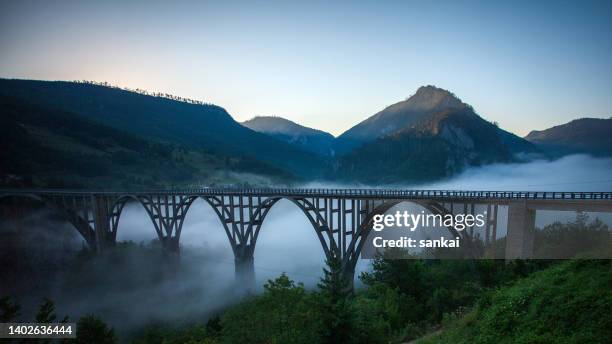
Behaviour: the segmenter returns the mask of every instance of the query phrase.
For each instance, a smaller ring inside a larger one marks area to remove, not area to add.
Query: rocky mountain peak
[[[437,114],[444,111],[455,110],[471,110],[470,106],[464,103],[452,93],[436,86],[429,85],[418,88],[415,94],[404,100],[389,106],[358,124],[340,136],[338,147],[339,152],[346,151],[360,145],[365,142],[371,141],[411,127],[421,122],[430,120]]]
[[[451,92],[435,86],[430,85],[426,86],[421,86],[414,95],[403,102],[395,104],[404,107],[408,107],[414,111],[422,111],[452,108],[463,108],[467,106]]]

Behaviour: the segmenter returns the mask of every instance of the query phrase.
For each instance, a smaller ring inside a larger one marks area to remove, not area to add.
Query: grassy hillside
[[[508,287],[500,288],[486,294],[474,309],[461,318],[448,321],[439,335],[420,341],[422,343],[612,343],[612,262],[608,260],[599,261],[575,260],[561,263],[527,277]]]
[[[145,138],[101,124],[70,112],[43,107],[5,96],[0,96],[0,108],[2,112],[0,119],[0,161],[0,186],[34,186],[55,187],[136,188],[147,186],[167,187],[172,185],[228,183],[245,183],[262,184],[274,182],[287,182],[293,178],[290,174],[264,163],[245,157],[230,157],[203,149],[194,149],[181,144],[164,142]],[[253,174],[270,176],[268,181]]]

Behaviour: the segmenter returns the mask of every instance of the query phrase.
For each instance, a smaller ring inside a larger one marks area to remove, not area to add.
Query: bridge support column
[[[510,202],[508,210],[508,220],[506,240],[506,246],[505,259],[518,259],[531,258],[533,255],[533,250],[535,227],[535,223],[536,211],[532,209],[527,208],[526,202],[522,201],[523,202]]]
[[[236,284],[240,293],[250,293],[255,291],[255,281],[254,258],[253,251],[249,245],[245,246],[238,245],[238,246],[235,252],[235,276]]]
[[[103,251],[107,248],[114,245],[114,239],[111,234],[110,221],[108,209],[109,206],[108,201],[104,196],[92,196],[93,214],[96,247],[94,248],[99,252]]]

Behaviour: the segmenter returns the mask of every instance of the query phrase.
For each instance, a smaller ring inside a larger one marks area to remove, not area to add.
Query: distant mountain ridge
[[[595,118],[582,118],[578,119],[540,131],[535,130],[530,132],[525,139],[537,145],[554,156],[576,153],[588,153],[597,156],[612,156],[612,117],[607,119]]]
[[[469,166],[476,166],[490,163],[518,161],[521,155],[526,156],[537,152],[537,148],[522,138],[501,129],[477,115],[471,106],[464,103],[451,92],[432,86],[423,86],[412,97],[388,107],[360,123],[338,137],[338,150],[346,152],[334,164],[334,174],[368,183],[384,182],[393,183],[405,181],[424,181],[448,177],[461,171]]]
[[[240,124],[244,126],[261,133],[267,134],[280,140],[297,146],[308,151],[325,156],[332,156],[334,153],[332,146],[335,139],[333,135],[323,131],[306,127],[281,117],[271,116],[257,116]]]
[[[0,95],[11,97],[39,107],[67,111],[138,136],[169,142],[177,143],[191,149],[202,149],[227,156],[248,157],[280,168],[291,174],[305,178],[315,178],[321,175],[326,167],[325,161],[318,156],[244,127],[237,122],[221,107],[208,104],[194,104],[97,85],[69,82],[0,79]]]
[[[222,108],[216,105],[186,102],[97,85],[79,83],[0,79],[0,96],[7,100],[7,104],[16,103],[14,117],[19,118],[19,111],[30,112],[35,109],[57,119],[58,131],[63,125],[60,113],[68,113],[145,140],[169,146],[157,151],[176,152],[188,151],[194,153],[182,153],[173,166],[179,166],[182,160],[195,154],[203,154],[211,159],[211,164],[203,163],[201,158],[193,166],[205,166],[218,170],[230,169],[274,176],[286,180],[326,180],[377,184],[421,182],[449,177],[468,167],[492,163],[521,161],[522,157],[540,153],[534,144],[502,129],[480,117],[473,108],[448,91],[434,86],[420,87],[415,94],[405,100],[387,107],[356,125],[335,139],[332,135],[279,117],[257,117],[241,124],[237,122]],[[89,145],[87,136],[69,136],[64,142],[69,141],[76,146]],[[48,126],[41,129],[53,133],[54,127]],[[46,144],[42,137],[33,145]],[[96,135],[94,130],[88,130],[89,135]],[[203,175],[211,171],[201,171]]]

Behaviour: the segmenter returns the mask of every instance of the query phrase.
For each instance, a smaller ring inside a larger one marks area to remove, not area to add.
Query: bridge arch
[[[176,215],[170,225],[176,227],[176,234],[177,240],[179,240],[184,222],[185,216],[195,200],[200,198],[206,201],[214,210],[222,224],[228,238],[234,254],[243,254],[252,255],[254,251],[255,245],[263,222],[272,206],[282,199],[287,199],[296,205],[306,216],[315,230],[326,256],[329,256],[330,248],[320,230],[316,230],[320,227],[316,222],[326,225],[325,221],[318,212],[311,212],[307,208],[315,209],[313,203],[303,198],[283,197],[272,197],[265,199],[262,203],[258,205],[253,214],[253,219],[259,219],[256,226],[251,220],[243,236],[238,229],[235,222],[227,220],[232,218],[230,210],[223,206],[221,200],[217,197],[208,197],[195,195],[184,198],[177,206],[175,212]],[[335,249],[335,242],[330,237],[331,249]],[[243,249],[247,247],[249,252],[238,252],[241,245]],[[239,237],[234,237],[231,233],[236,233]]]
[[[148,196],[138,196],[130,194],[126,194],[118,197],[112,204],[110,208],[111,210],[110,227],[113,243],[116,239],[119,222],[121,216],[123,212],[124,207],[131,201],[138,203],[144,208],[148,215],[160,240],[163,238],[163,229],[156,220],[156,216],[160,216],[160,209]]]
[[[417,205],[429,211],[433,214],[438,214],[444,216],[452,213],[441,204],[435,201],[413,200],[385,200],[384,202],[376,207],[370,212],[366,216],[362,223],[359,225],[358,234],[352,238],[348,251],[350,254],[345,257],[344,264],[349,264],[354,269],[365,242],[373,227],[373,220],[374,216],[384,214],[392,208],[400,204],[405,203]],[[468,252],[471,253],[471,243],[465,231],[457,231],[453,226],[446,226],[446,228],[454,237],[458,237],[468,244]]]
[[[83,238],[91,249],[96,248],[96,243],[95,232],[86,219],[84,219],[74,211],[55,201],[49,198],[35,194],[19,193],[13,194],[9,193],[7,194],[0,194],[0,201],[11,198],[17,198],[33,200],[58,213],[72,225]]]
[[[338,250],[337,244],[329,231],[324,231],[328,234],[329,246],[322,233],[321,226],[328,227],[325,219],[321,217],[319,211],[312,211],[308,209],[315,209],[315,205],[311,202],[304,198],[285,197],[272,197],[267,199],[258,206],[253,216],[258,217],[259,215],[260,220],[256,226],[250,225],[246,234],[247,239],[252,233],[253,237],[251,244],[253,252],[261,229],[261,225],[265,219],[272,206],[282,199],[287,199],[293,203],[306,215],[314,229],[325,253],[328,258],[332,250]],[[358,228],[357,234],[352,239],[343,258],[343,263],[349,265],[354,268],[365,241],[371,230],[372,226],[373,216],[380,214],[384,214],[393,207],[402,203],[408,203],[417,205],[422,207],[434,214],[446,215],[451,213],[444,206],[436,202],[415,200],[386,200],[367,214],[363,222],[355,226]],[[464,235],[452,227],[447,227],[448,231],[454,236],[458,236],[463,239]]]
[[[314,211],[316,208],[314,204],[305,198],[297,198],[285,196],[283,197],[273,197],[269,198],[260,204],[253,215],[255,218],[259,217],[259,220],[255,226],[251,223],[248,228],[246,234],[247,239],[252,234],[252,238],[250,245],[253,253],[261,230],[261,226],[273,206],[281,200],[285,199],[296,205],[304,214],[311,224],[318,238],[326,257],[329,257],[332,250],[337,250],[337,246],[332,235],[331,236],[327,230],[327,238],[329,241],[329,245],[328,243],[323,235],[324,230],[328,225],[325,219],[320,215],[319,211]]]
[[[197,199],[203,199],[214,211],[222,225],[228,239],[233,252],[236,253],[237,245],[236,239],[232,235],[232,233],[238,233],[235,223],[231,223],[231,229],[226,220],[227,219],[231,218],[229,210],[225,207],[222,206],[222,202],[219,198],[214,196],[210,197],[197,195],[188,196],[182,199],[176,207],[175,211],[175,215],[172,221],[169,225],[169,228],[175,228],[175,236],[178,244],[181,235],[186,215],[193,204]]]

